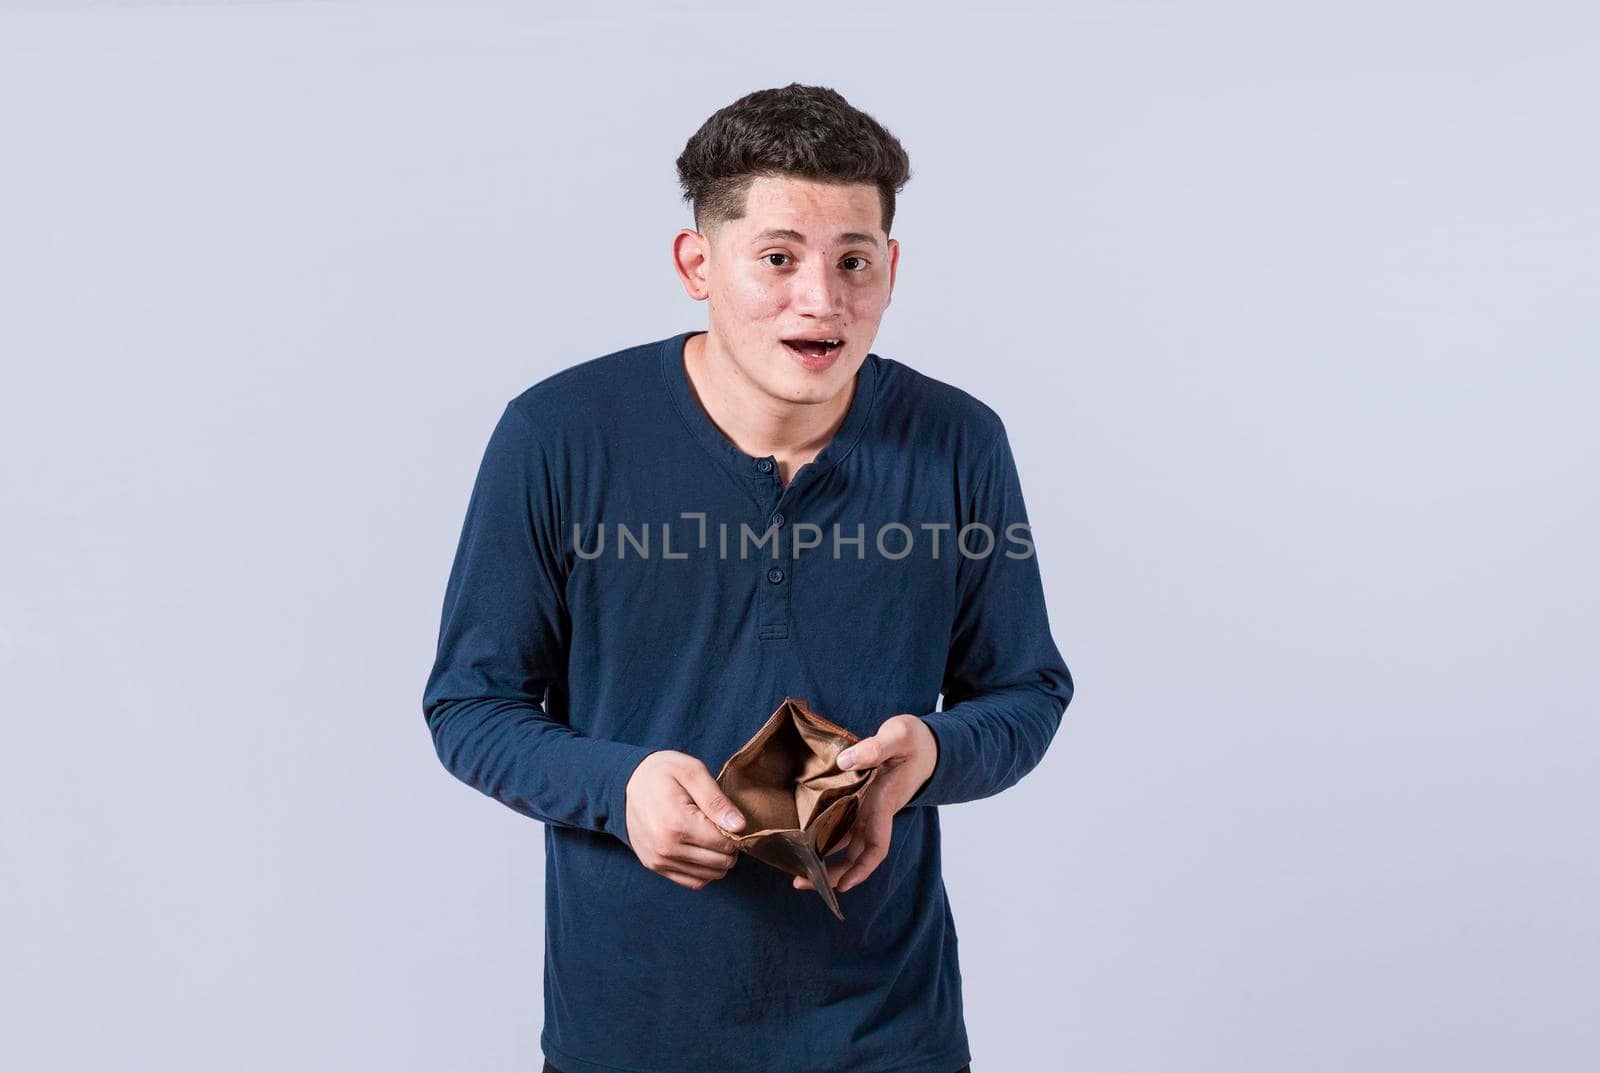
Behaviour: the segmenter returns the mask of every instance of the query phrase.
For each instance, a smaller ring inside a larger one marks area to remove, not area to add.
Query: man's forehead
[[[877,232],[881,224],[882,205],[877,187],[866,183],[824,183],[799,178],[763,176],[752,183],[748,193],[745,214],[738,222],[738,231],[747,236],[746,241],[785,241],[815,245],[831,243],[881,245]]]

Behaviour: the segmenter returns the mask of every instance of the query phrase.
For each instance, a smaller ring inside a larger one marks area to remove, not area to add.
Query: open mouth
[[[842,339],[813,340],[801,339],[785,339],[784,345],[800,356],[813,360],[833,355],[842,345]]]

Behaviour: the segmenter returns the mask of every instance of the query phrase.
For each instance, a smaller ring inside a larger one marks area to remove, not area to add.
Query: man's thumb
[[[693,800],[703,813],[725,829],[736,831],[744,825],[744,818],[702,764],[681,781]]]

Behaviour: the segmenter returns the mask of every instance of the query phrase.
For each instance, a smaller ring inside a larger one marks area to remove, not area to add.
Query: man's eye
[[[764,256],[764,260],[768,260],[769,264],[771,263],[770,259],[775,257],[780,258],[787,258],[788,254],[778,253],[771,253]],[[773,267],[782,267],[784,266],[774,264]]]
[[[853,261],[860,263],[862,267],[858,269],[848,269],[851,271],[865,271],[867,264],[864,258],[857,256],[852,256],[844,259],[841,263]]]

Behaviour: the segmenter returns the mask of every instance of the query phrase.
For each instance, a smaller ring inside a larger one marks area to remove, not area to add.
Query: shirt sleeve
[[[555,495],[545,452],[533,421],[513,402],[506,407],[489,439],[471,495],[445,595],[436,657],[423,694],[423,712],[442,764],[462,781],[520,813],[549,824],[609,833],[628,845],[625,799],[628,778],[651,748],[587,736],[547,713],[542,704],[553,677],[565,672],[570,625],[564,598],[564,568]]]
[[[921,715],[939,743],[935,770],[905,807],[948,805],[989,797],[1013,785],[1040,762],[1073,695],[1073,680],[1050,632],[1042,583],[1013,454],[1003,425],[975,475],[964,543],[953,549],[960,558],[957,577],[958,597],[942,690],[942,710]],[[989,554],[980,556],[987,540],[978,522],[994,536]]]

